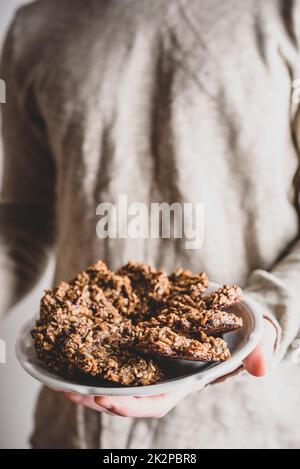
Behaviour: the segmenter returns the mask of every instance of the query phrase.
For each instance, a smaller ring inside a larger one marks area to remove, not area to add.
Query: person
[[[297,443],[297,436],[286,422],[286,438],[280,414],[273,413],[273,427],[266,417],[267,398],[274,390],[271,380],[253,380],[250,375],[263,376],[270,366],[280,362],[299,330],[300,319],[298,293],[300,277],[299,203],[299,109],[291,100],[292,81],[298,77],[300,1],[176,0],[124,0],[72,0],[72,9],[68,0],[38,0],[18,10],[7,36],[2,57],[1,76],[7,85],[7,102],[3,107],[4,170],[1,197],[1,244],[0,248],[1,308],[3,314],[32,289],[46,265],[51,252],[55,252],[56,264],[54,283],[72,278],[75,273],[101,257],[113,270],[132,259],[171,271],[180,265],[195,272],[204,271],[218,283],[237,283],[265,308],[265,332],[262,342],[243,363],[245,371],[196,392],[186,389],[154,397],[82,397],[45,388],[40,392],[31,442],[34,448],[153,448],[264,447]],[[201,249],[188,251],[179,239],[99,239],[96,235],[96,206],[102,202],[116,203],[119,194],[126,194],[129,200],[149,204],[154,201],[203,203],[205,207],[205,243]]]

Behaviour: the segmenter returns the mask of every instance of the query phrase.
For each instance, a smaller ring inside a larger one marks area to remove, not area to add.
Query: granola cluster
[[[147,385],[155,383],[163,379],[163,372],[156,357],[166,357],[209,362],[223,361],[231,357],[226,342],[219,336],[223,333],[234,330],[242,326],[242,319],[226,311],[228,307],[241,300],[241,290],[235,286],[224,286],[207,296],[208,279],[205,273],[195,274],[179,269],[170,275],[146,265],[130,262],[115,273],[110,271],[104,262],[98,260],[96,264],[81,272],[70,283],[62,282],[56,287],[45,292],[41,300],[40,316],[32,333],[33,341],[38,358],[50,369],[61,375],[72,378],[85,376],[101,378],[123,385]]]

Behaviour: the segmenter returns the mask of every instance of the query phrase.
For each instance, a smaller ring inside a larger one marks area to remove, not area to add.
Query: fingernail
[[[77,403],[81,400],[81,396],[78,394],[69,393],[65,393],[66,395],[72,402]]]

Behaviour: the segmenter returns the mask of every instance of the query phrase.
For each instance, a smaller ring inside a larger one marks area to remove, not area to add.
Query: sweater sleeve
[[[263,305],[266,311],[266,317],[273,321],[275,326],[278,326],[277,321],[281,325],[278,329],[278,335],[280,335],[280,340],[278,344],[275,362],[283,358],[295,338],[299,335],[300,329],[300,233],[298,237],[283,257],[277,262],[269,272],[262,270],[255,270],[249,278],[249,282],[245,292]],[[294,135],[294,143],[300,160],[300,109],[298,108],[291,123],[291,131]],[[300,215],[300,173],[299,168],[294,180],[295,204]]]
[[[54,238],[54,193],[55,175],[54,166],[47,143],[45,128],[40,114],[35,96],[34,83],[34,77],[31,70],[27,70],[23,62],[22,39],[16,17],[7,35],[2,54],[0,75],[6,84],[6,103],[1,105],[2,117],[3,159],[3,169],[0,200],[0,283],[1,287],[0,302],[0,316],[6,312],[32,289],[37,282],[45,267]]]
[[[282,359],[286,353],[288,348],[298,334],[300,329],[300,298],[299,294],[300,282],[300,241],[298,240],[293,246],[288,254],[279,262],[275,266],[270,272],[259,270],[254,271],[250,277],[245,293],[253,298],[265,307],[266,317],[273,321],[278,330],[278,334],[281,336],[278,344],[276,356],[276,361]],[[279,330],[277,320],[280,326]]]

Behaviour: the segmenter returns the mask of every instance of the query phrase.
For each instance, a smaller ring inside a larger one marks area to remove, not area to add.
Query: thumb
[[[243,362],[244,368],[252,375],[256,377],[260,377],[264,376],[267,372],[273,356],[274,354],[274,347],[276,342],[277,332],[274,326],[269,320],[265,319],[264,324],[264,332],[263,337],[260,343],[249,355]]]
[[[243,364],[244,368],[252,375],[256,377],[261,377],[265,375],[267,371],[267,365],[266,361],[261,344],[259,344],[250,354],[244,361]]]

